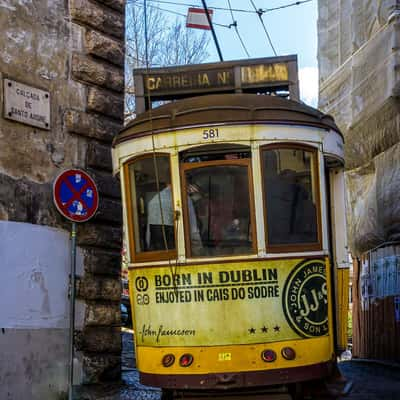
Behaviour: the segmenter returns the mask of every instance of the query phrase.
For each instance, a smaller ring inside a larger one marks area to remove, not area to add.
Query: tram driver
[[[247,178],[247,171],[223,169],[219,166],[219,170],[204,168],[197,171],[189,178],[186,191],[191,249],[192,256],[210,256],[248,253],[251,249],[251,236],[248,193],[244,188],[248,187]]]

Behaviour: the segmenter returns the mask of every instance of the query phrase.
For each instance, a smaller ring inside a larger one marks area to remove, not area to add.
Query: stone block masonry
[[[78,225],[78,245],[76,343],[75,384],[95,384],[119,380],[121,371],[120,312],[120,256],[122,243],[120,183],[112,176],[111,141],[123,124],[124,74],[124,32],[125,0],[39,0],[31,2],[16,1],[0,3],[0,22],[3,34],[0,38],[0,106],[4,109],[3,79],[9,79],[46,92],[50,95],[50,131],[6,119],[0,113],[0,224],[1,242],[8,235],[8,250],[12,256],[7,257],[2,267],[10,272],[9,279],[0,281],[0,291],[19,301],[10,303],[0,322],[5,331],[0,337],[0,351],[11,356],[0,360],[0,398],[8,398],[8,392],[18,398],[50,400],[64,398],[68,389],[68,274],[70,262],[69,241],[70,224],[59,215],[53,204],[52,187],[55,177],[65,169],[80,168],[88,171],[96,181],[100,194],[99,211],[88,223]],[[33,308],[35,315],[23,315],[26,320],[37,321],[36,325],[22,324],[17,314]],[[23,360],[29,355],[29,368],[22,368]],[[24,347],[30,352],[18,352]],[[18,373],[5,373],[14,370]]]
[[[84,140],[86,151],[85,167],[97,183],[100,195],[100,206],[94,221],[81,227],[77,241],[84,252],[84,271],[77,285],[77,294],[86,304],[84,323],[82,329],[79,333],[80,341],[79,351],[82,356],[83,383],[92,384],[120,378],[120,361],[121,343],[119,327],[121,286],[119,277],[120,263],[122,213],[119,183],[111,174],[111,140],[122,126],[123,118],[124,76],[124,2],[120,0],[89,1],[85,0],[70,0],[70,9],[72,21],[80,35],[75,41],[81,40],[81,48],[75,50],[71,58],[71,74],[73,79],[79,82],[85,87],[87,95],[85,106],[81,110],[71,109],[65,111],[64,120],[68,132]]]
[[[123,41],[124,35],[124,9],[115,10],[105,5],[105,3],[112,3],[106,1],[70,0],[70,10],[73,21],[86,27],[94,28],[96,30]]]

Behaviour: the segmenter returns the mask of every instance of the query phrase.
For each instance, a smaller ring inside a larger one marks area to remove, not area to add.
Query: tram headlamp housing
[[[277,356],[276,355],[275,351],[274,351],[270,349],[265,349],[267,350],[263,350],[261,354],[261,357],[264,362],[273,362],[275,361]]]
[[[186,353],[182,355],[179,360],[179,363],[181,367],[188,367],[192,364],[194,359],[192,355],[187,353]]]
[[[296,355],[296,353],[294,349],[290,347],[283,347],[281,351],[282,357],[287,360],[291,360],[295,359]]]
[[[163,356],[162,361],[162,365],[165,367],[169,367],[173,365],[175,361],[175,356],[172,354],[167,354]]]

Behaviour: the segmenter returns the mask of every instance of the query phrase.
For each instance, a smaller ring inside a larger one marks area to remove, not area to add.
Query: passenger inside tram
[[[317,242],[317,219],[315,201],[315,181],[313,181],[312,171],[311,154],[303,150],[295,149],[264,150],[264,186],[266,202],[267,221],[268,243],[273,245],[278,244],[290,244],[313,243]]]
[[[169,183],[158,193],[151,193],[152,197],[147,204],[147,223],[146,238],[147,248],[150,250],[170,250],[174,248],[174,215],[172,203],[172,199],[171,184]]]
[[[173,206],[169,158],[162,155],[157,157],[156,164],[153,157],[141,158],[130,165],[131,175],[131,191],[132,201],[135,206],[134,209],[138,213],[133,218],[133,222],[135,233],[135,251],[138,253],[152,251],[157,251],[172,250],[175,248],[174,225],[174,213]],[[157,165],[157,174],[154,166]]]

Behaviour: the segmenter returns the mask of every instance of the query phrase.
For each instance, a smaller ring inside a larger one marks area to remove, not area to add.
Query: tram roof
[[[332,117],[304,104],[276,96],[249,94],[214,94],[189,98],[172,102],[140,114],[126,125],[115,138],[113,145],[137,137],[160,133],[170,130],[181,129],[187,127],[227,123],[232,124],[249,124],[270,123],[275,124],[311,126],[335,131],[342,135]]]

